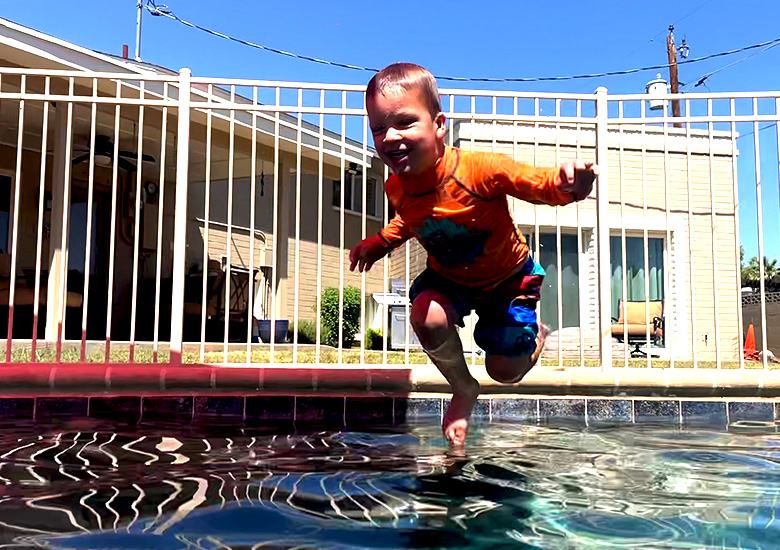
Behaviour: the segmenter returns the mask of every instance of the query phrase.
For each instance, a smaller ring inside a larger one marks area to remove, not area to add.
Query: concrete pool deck
[[[156,363],[7,363],[0,367],[0,396],[91,395],[146,395],[180,393],[249,393],[254,392],[335,395],[407,395],[417,392],[449,394],[449,386],[433,365],[309,365],[204,364],[175,366]],[[705,369],[615,368],[607,370],[590,367],[555,368],[535,367],[521,383],[513,385],[499,384],[490,379],[483,366],[476,365],[470,369],[482,385],[484,394],[539,395],[557,396],[576,395],[599,397],[631,396],[780,398],[780,371],[744,369]]]

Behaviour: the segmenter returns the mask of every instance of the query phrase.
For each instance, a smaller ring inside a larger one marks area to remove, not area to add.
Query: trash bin
[[[275,334],[274,343],[286,343],[289,329],[289,320],[275,320]],[[258,334],[262,343],[271,343],[271,320],[258,320]]]

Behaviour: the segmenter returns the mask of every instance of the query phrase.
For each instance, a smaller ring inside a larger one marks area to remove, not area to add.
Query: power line
[[[777,123],[771,123],[769,124],[759,128],[758,132],[760,133],[766,130],[777,126]],[[750,132],[740,135],[737,139],[741,139],[745,137],[748,137],[755,134],[755,130],[751,130]]]
[[[289,57],[320,64],[354,70],[378,73],[379,69],[344,63],[336,62],[299,54],[255,43],[219,32],[180,18],[168,6],[156,6],[154,0],[148,0],[146,7],[152,15],[166,17],[184,25],[221,38],[254,48]],[[563,81],[625,75],[668,68],[668,63],[625,70],[596,73],[561,76],[501,78],[483,77],[471,77],[435,76],[438,80],[457,82],[481,82],[502,83]],[[780,37],[765,42],[731,50],[712,54],[696,58],[682,60],[677,64],[689,64],[726,56],[754,49],[780,44]]]
[[[697,87],[705,84],[706,80],[718,73],[763,53],[779,45],[780,43],[774,43],[758,51],[744,57],[703,75],[696,79],[695,84],[689,84],[688,87]]]
[[[671,24],[671,26],[676,26],[680,23],[693,15],[697,13],[705,7],[712,3],[715,0],[706,0],[705,2]],[[667,29],[664,29],[656,34],[647,41],[652,44],[658,37],[667,32]],[[635,49],[623,59],[627,59],[631,57],[643,47],[641,46]]]

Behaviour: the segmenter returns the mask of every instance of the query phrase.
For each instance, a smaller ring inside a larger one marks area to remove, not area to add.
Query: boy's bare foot
[[[442,428],[444,436],[452,447],[461,447],[465,444],[468,428],[468,420],[475,405],[480,391],[479,383],[475,380],[470,384],[454,392],[452,399],[443,419]]]

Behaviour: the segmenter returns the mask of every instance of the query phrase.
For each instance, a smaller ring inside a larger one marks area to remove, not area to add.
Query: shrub
[[[340,311],[342,311],[342,343],[345,348],[350,348],[360,327],[360,313],[361,295],[359,289],[352,287],[344,287],[343,292],[343,302],[339,310],[339,303],[340,292],[338,288],[332,287],[324,289],[321,300],[321,322],[323,330],[322,344],[338,347]]]
[[[364,341],[364,345],[365,349],[370,350],[378,351],[382,350],[383,346],[382,330],[367,329]]]
[[[297,328],[297,342],[300,344],[316,344],[316,323],[308,320],[299,320]],[[290,332],[288,340],[293,343],[293,331]]]

